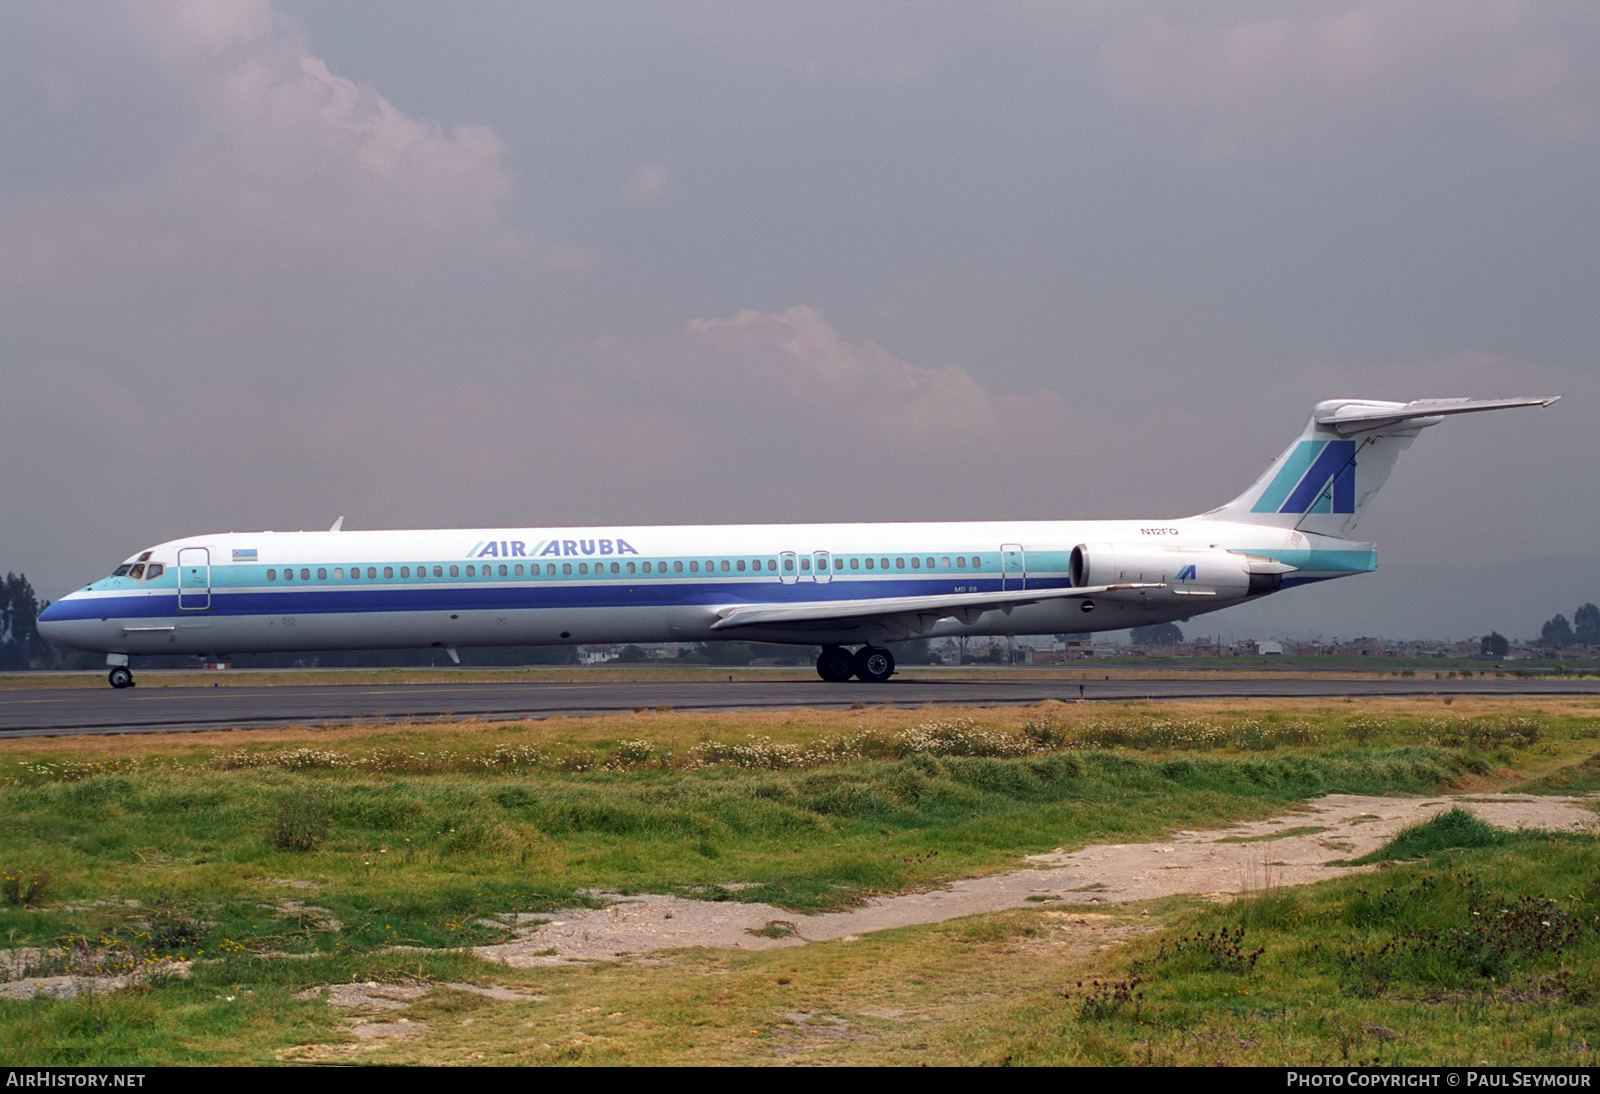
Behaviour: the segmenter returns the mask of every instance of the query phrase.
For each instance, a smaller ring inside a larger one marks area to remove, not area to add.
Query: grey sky
[[[56,597],[151,541],[226,528],[449,525],[1158,516],[1203,511],[1243,490],[1322,397],[1566,394],[1556,408],[1453,421],[1423,435],[1364,524],[1397,574],[1432,565],[1475,575],[1459,593],[1377,577],[1240,621],[1240,628],[1354,634],[1401,611],[1414,633],[1528,632],[1600,591],[1571,582],[1600,557],[1595,495],[1600,198],[1600,9],[1587,2],[1063,3],[341,3],[152,0],[136,5],[15,3],[0,17],[0,563]]]

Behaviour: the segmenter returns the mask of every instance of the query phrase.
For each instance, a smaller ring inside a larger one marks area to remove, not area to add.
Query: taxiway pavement
[[[1428,678],[1324,679],[1302,677],[1231,679],[1176,673],[1160,679],[1113,679],[1081,683],[1054,678],[902,678],[879,684],[748,679],[638,682],[506,681],[392,685],[371,684],[181,687],[160,686],[157,674],[146,674],[135,689],[37,689],[0,691],[0,738],[86,734],[174,732],[277,726],[481,718],[517,720],[659,708],[682,710],[778,709],[795,707],[848,708],[855,704],[905,706],[1031,705],[1046,700],[1079,701],[1259,698],[1263,699],[1425,696],[1539,696],[1600,695],[1600,681],[1541,678]]]

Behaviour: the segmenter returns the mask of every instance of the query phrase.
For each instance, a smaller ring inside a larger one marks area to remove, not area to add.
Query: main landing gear
[[[108,675],[108,683],[115,689],[125,689],[135,686],[133,675],[128,665],[129,658],[127,654],[112,653],[107,655],[106,662],[110,667]]]
[[[887,649],[865,646],[853,653],[839,646],[824,646],[817,660],[817,673],[826,682],[844,682],[854,677],[864,682],[885,682],[894,674],[895,664],[893,656]]]

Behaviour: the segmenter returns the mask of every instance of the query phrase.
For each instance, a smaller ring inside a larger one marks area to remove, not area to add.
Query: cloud
[[[70,442],[52,451],[50,475],[13,483],[16,510],[60,513],[54,533],[66,544],[50,592],[91,577],[107,558],[171,536],[215,529],[322,527],[343,512],[350,528],[917,519],[1060,517],[1068,495],[1083,499],[1094,475],[1064,476],[1062,454],[1116,446],[1117,425],[1080,414],[1057,391],[994,392],[957,365],[913,363],[874,343],[847,338],[812,307],[699,319],[643,338],[599,340],[547,355],[535,367],[480,377],[446,370],[397,379],[331,370],[315,379],[315,398],[271,375],[238,378],[224,388],[205,384],[107,386],[88,365],[68,365],[19,377],[0,416],[0,458],[14,467],[27,459],[26,407],[70,408]]]
[[[588,248],[572,245],[554,245],[544,249],[543,262],[545,268],[566,273],[591,273],[600,266],[600,256],[594,251]]]
[[[658,162],[646,162],[637,166],[621,186],[620,193],[625,203],[636,205],[658,205],[666,196],[671,185],[672,178],[670,170],[665,164]]]
[[[1103,82],[1128,108],[1172,130],[1204,154],[1223,157],[1283,146],[1321,147],[1409,129],[1460,112],[1481,116],[1534,141],[1565,143],[1593,138],[1600,115],[1600,84],[1591,72],[1595,33],[1585,5],[1539,5],[1513,0],[1344,0],[1334,3],[1268,7],[1265,15],[1233,15],[1234,9],[1183,8],[1181,17],[1148,14],[1110,34],[1099,46],[1098,66]]]
[[[1445,396],[1484,397],[1554,395],[1594,386],[1594,378],[1582,369],[1517,360],[1486,352],[1472,351],[1393,361],[1313,361],[1300,370],[1302,381],[1309,390],[1330,391],[1339,386],[1339,395],[1348,394],[1344,388],[1355,390],[1359,397],[1406,399]]]
[[[861,79],[897,83],[919,77],[960,39],[947,34],[948,20],[940,17],[960,8],[941,10],[939,6],[859,5],[782,2],[756,5],[720,0],[694,0],[671,7],[669,15],[681,29],[752,65],[797,73],[805,77]]]
[[[746,310],[730,318],[693,320],[683,329],[685,367],[698,374],[703,383],[727,390],[760,391],[760,401],[809,410],[817,419],[804,422],[808,434],[824,428],[838,442],[844,438],[867,438],[861,449],[879,452],[890,450],[922,457],[954,449],[972,450],[1005,445],[1018,432],[1064,414],[1067,408],[1059,395],[1051,391],[1011,397],[987,392],[966,372],[955,366],[915,365],[874,344],[849,342],[816,310],[799,305],[777,314]]]
[[[47,120],[29,133],[36,157],[64,162],[84,146],[99,146],[106,160],[94,175],[63,170],[58,178],[10,178],[0,186],[0,280],[15,284],[60,283],[105,272],[252,270],[256,275],[317,267],[346,271],[422,267],[458,251],[517,254],[523,241],[504,213],[512,185],[499,138],[481,126],[444,126],[407,115],[377,92],[332,72],[297,28],[261,0],[169,0],[117,8],[85,20],[71,7],[53,7],[0,52],[0,61],[17,60]],[[39,39],[72,46],[52,51],[49,66],[5,53],[24,52]]]

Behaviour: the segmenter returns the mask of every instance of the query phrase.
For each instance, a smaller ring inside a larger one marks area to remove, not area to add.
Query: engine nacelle
[[[1073,586],[1092,586],[1137,583],[1159,583],[1166,587],[1161,589],[1129,591],[1128,597],[1145,601],[1176,600],[1191,597],[1230,599],[1259,595],[1275,591],[1281,586],[1283,574],[1294,571],[1295,567],[1267,558],[1208,547],[1158,546],[1139,542],[1135,544],[1080,544],[1071,551],[1070,575]]]

